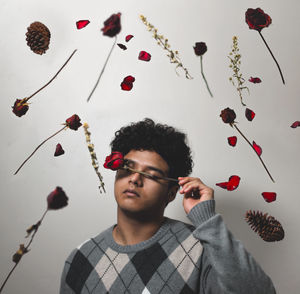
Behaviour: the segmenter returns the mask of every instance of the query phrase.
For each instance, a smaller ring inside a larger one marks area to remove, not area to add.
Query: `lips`
[[[123,192],[128,196],[135,196],[140,197],[140,196],[135,190],[131,189],[127,189]]]

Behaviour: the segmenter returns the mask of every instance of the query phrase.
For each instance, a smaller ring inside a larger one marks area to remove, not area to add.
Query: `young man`
[[[117,151],[122,153],[129,169],[117,169],[114,188],[117,205],[117,223],[95,237],[90,239],[72,252],[66,261],[62,276],[60,294],[77,293],[93,293],[174,294],[178,293],[187,294],[191,293],[212,294],[232,293],[239,294],[274,294],[275,290],[270,279],[243,246],[227,229],[220,215],[215,213],[214,191],[203,183],[199,178],[188,177],[192,170],[191,150],[186,143],[186,138],[184,134],[166,125],[156,124],[149,118],[120,129],[111,143],[112,151]],[[169,202],[173,201],[178,190],[183,196],[183,207],[193,226],[182,222],[164,217],[164,211]],[[165,177],[178,179],[178,182],[166,180]]]

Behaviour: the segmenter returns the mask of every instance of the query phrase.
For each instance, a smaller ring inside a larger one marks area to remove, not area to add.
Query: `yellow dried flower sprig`
[[[176,66],[175,71],[178,76],[177,68],[181,68],[183,69],[185,73],[185,77],[188,79],[193,79],[193,78],[189,73],[187,69],[183,65],[179,57],[179,53],[176,49],[176,51],[171,50],[170,47],[171,47],[168,41],[163,35],[159,35],[157,30],[152,24],[148,22],[145,16],[141,15],[140,16],[140,17],[142,21],[147,27],[148,31],[153,32],[153,36],[159,46],[168,51],[167,55],[170,59],[170,63],[172,63],[176,64]]]
[[[240,73],[241,55],[239,52],[238,43],[238,39],[235,35],[233,38],[233,43],[231,52],[229,54],[228,58],[230,59],[230,63],[229,67],[233,69],[233,75],[229,79],[236,88],[239,94],[240,99],[243,106],[247,106],[246,105],[243,101],[242,92],[242,90],[247,89],[247,90],[249,94],[249,90],[248,87],[244,86],[243,85],[245,81],[246,80],[242,77],[242,73]]]
[[[101,189],[105,192],[106,192],[104,186],[103,178],[99,171],[98,172],[99,166],[96,154],[94,150],[94,144],[91,143],[90,137],[91,133],[88,131],[89,125],[86,123],[84,123],[83,126],[86,138],[86,140],[88,148],[92,161],[92,166],[93,166],[98,177],[100,181],[100,185],[99,187],[100,193],[102,193]]]

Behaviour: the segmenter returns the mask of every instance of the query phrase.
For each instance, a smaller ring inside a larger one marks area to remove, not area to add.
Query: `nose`
[[[129,180],[129,182],[135,184],[133,185],[141,186],[142,184],[142,176],[141,174],[136,172],[132,172],[130,175]]]

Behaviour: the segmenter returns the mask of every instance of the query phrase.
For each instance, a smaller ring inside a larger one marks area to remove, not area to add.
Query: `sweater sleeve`
[[[67,283],[67,275],[70,269],[70,265],[71,263],[70,261],[73,257],[76,251],[77,250],[73,250],[71,254],[70,254],[68,258],[65,262],[61,277],[60,286],[60,290],[59,294],[74,294],[75,292],[71,289]]]
[[[232,294],[275,294],[276,292],[271,280],[264,272],[260,266],[247,251],[239,240],[237,240],[227,228],[220,214],[215,213],[215,200],[208,200],[200,203],[193,207],[187,216],[192,222],[196,228],[193,233],[194,237],[200,240],[203,246],[202,265],[202,273],[200,277],[200,290],[199,294],[217,294],[221,293]]]

